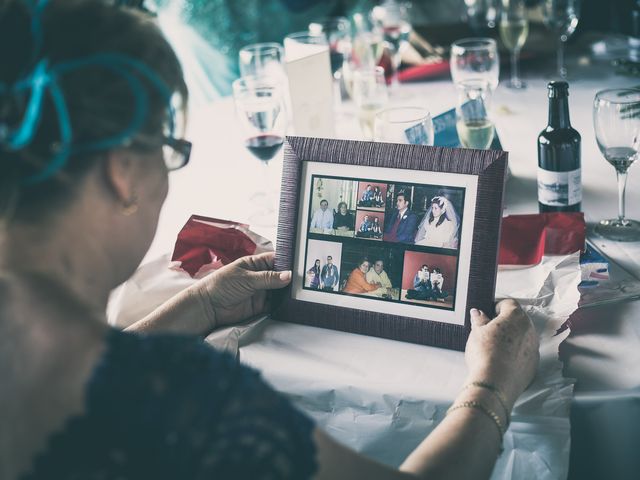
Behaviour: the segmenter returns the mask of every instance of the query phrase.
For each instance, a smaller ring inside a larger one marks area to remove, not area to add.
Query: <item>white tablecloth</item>
[[[258,338],[243,350],[242,359],[259,368],[266,364],[279,367],[262,371],[275,386],[296,396],[299,388],[314,389],[341,407],[339,417],[325,411],[313,413],[313,399],[301,394],[296,402],[309,410],[329,431],[368,454],[395,465],[417,440],[415,432],[403,437],[403,431],[428,431],[441,416],[445,405],[460,386],[462,377],[461,364],[455,352],[439,351],[427,357],[435,370],[452,375],[439,400],[429,403],[411,401],[419,396],[420,385],[431,381],[427,369],[421,377],[405,378],[402,374],[404,362],[423,362],[424,347],[322,330],[314,332],[312,345],[287,344],[285,350],[293,355],[281,357],[281,338],[295,338],[300,326],[269,322]],[[640,394],[640,301],[596,308],[574,315],[572,333],[560,348],[566,377],[577,378],[573,408],[573,446],[570,478],[626,478],[637,469],[638,457],[628,452],[639,444]],[[191,116],[190,137],[194,143],[192,164],[171,176],[169,196],[161,215],[159,229],[146,261],[171,250],[178,231],[192,213],[251,223],[254,231],[275,240],[281,161],[277,159],[265,168],[245,150],[235,122],[232,100],[227,99],[196,109]],[[546,79],[530,72],[526,91],[511,91],[500,85],[494,97],[494,120],[504,148],[509,151],[512,176],[507,187],[506,214],[536,212],[536,137],[547,121]],[[582,134],[583,208],[589,222],[617,215],[615,170],[605,162],[597,147],[593,132],[591,107],[595,92],[600,89],[635,84],[632,80],[611,75],[602,65],[574,67],[570,73],[581,80],[571,81],[569,104],[573,126]],[[404,85],[392,101],[395,105],[421,105],[436,114],[454,107],[454,89],[449,80]],[[593,239],[596,245],[623,268],[614,268],[613,281],[640,275],[640,244],[624,244]],[[534,444],[521,445],[523,453],[540,449],[565,449],[564,445],[545,445],[539,435],[565,427],[563,422],[540,420],[529,438]],[[640,172],[631,170],[627,191],[627,216],[640,220]],[[360,133],[355,117],[347,112],[338,117],[337,137],[359,139]],[[566,466],[561,462],[536,471],[530,478],[565,478]],[[351,362],[336,361],[330,351],[346,344],[354,357]],[[518,455],[514,455],[499,471],[507,473],[509,466],[517,470]],[[611,415],[611,411],[624,412],[622,417]],[[394,432],[389,437],[375,432]],[[386,355],[369,355],[384,350]],[[539,460],[547,458],[541,450]]]

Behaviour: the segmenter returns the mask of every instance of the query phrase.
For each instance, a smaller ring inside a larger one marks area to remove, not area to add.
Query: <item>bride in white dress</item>
[[[418,228],[415,239],[415,244],[418,245],[445,248],[458,248],[459,218],[452,204],[444,195],[434,197],[431,201],[431,205]]]

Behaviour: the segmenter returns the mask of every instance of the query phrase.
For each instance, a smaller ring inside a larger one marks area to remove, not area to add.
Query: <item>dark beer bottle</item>
[[[581,136],[570,124],[568,101],[568,83],[563,81],[548,83],[549,111],[548,124],[538,137],[538,200],[540,212],[569,212],[580,211],[582,196],[581,173]]]

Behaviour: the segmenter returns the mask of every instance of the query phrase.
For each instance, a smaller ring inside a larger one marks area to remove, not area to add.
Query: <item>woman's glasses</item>
[[[148,141],[137,138],[131,146],[132,148],[147,151],[155,149],[161,146],[162,148],[165,165],[168,171],[174,171],[182,168],[189,163],[192,147],[192,142],[185,140],[167,136],[163,136],[160,141]]]

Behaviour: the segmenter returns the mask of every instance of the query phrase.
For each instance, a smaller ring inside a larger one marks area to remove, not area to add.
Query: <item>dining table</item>
[[[640,283],[640,244],[610,241],[597,236],[592,229],[599,220],[617,216],[617,187],[614,168],[606,162],[598,147],[593,128],[592,110],[595,92],[606,88],[635,86],[639,80],[616,74],[608,61],[595,58],[588,49],[571,52],[568,58],[569,106],[572,125],[582,136],[582,208],[587,222],[589,243],[609,260],[611,279],[595,289],[607,287],[614,293],[602,300],[582,305],[571,314],[565,326],[569,332],[557,349],[564,379],[573,387],[566,428],[570,428],[570,442],[544,445],[544,434],[566,426],[561,415],[528,422],[520,438],[531,432],[531,444],[510,445],[514,451],[529,451],[527,471],[518,468],[519,455],[510,455],[509,465],[502,465],[500,478],[639,479],[640,457],[636,450],[640,444],[640,301],[628,293]],[[269,320],[239,350],[240,361],[260,370],[267,381],[310,415],[332,435],[365,454],[395,466],[420,440],[441,418],[442,409],[460,387],[464,373],[462,353]],[[249,224],[251,230],[276,243],[283,158],[282,152],[269,162],[258,161],[245,147],[231,97],[226,98],[190,106],[187,133],[194,146],[190,165],[171,174],[169,193],[161,214],[155,238],[143,264],[172,251],[178,233],[192,213]],[[504,150],[508,152],[509,169],[503,215],[537,213],[537,136],[547,123],[547,82],[554,80],[553,57],[523,65],[524,90],[508,89],[502,81],[493,94],[490,113]],[[435,79],[402,84],[390,94],[389,106],[421,106],[435,116],[454,107],[457,94],[449,75]],[[335,138],[363,140],[354,106],[346,97],[335,111]],[[640,173],[631,168],[626,189],[627,217],[640,219]],[[436,403],[419,402],[421,388],[432,377],[450,377]],[[424,365],[425,373],[413,376],[416,362]]]

